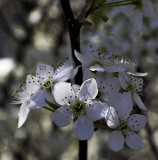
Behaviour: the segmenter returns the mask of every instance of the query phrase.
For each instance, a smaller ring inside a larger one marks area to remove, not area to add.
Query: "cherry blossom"
[[[73,75],[73,66],[68,66],[68,67],[63,64],[62,64],[59,66],[55,67],[55,66],[53,67],[49,65],[42,64],[38,64],[36,72],[36,76],[29,75],[27,81],[27,83],[31,83],[36,85],[39,86],[40,86],[40,90],[36,96],[32,97],[32,101],[38,105],[34,105],[34,107],[38,107],[37,106],[40,108],[44,106],[46,104],[45,99],[49,100],[50,95],[49,92],[50,91],[51,93],[51,87],[54,88],[51,86],[59,82],[63,81],[67,81],[71,76],[72,73]]]
[[[133,24],[135,31],[140,31],[142,27],[142,21],[143,15],[147,16],[148,17],[153,17],[155,16],[154,11],[154,9],[152,1],[148,0],[137,0],[134,5],[124,6],[121,7],[121,11],[130,18]]]
[[[143,86],[143,79],[141,77],[137,77],[133,75],[128,75],[124,72],[120,73],[119,72],[119,77],[120,83],[123,89],[129,92],[131,92],[131,95],[136,103],[140,109],[145,110],[147,110],[147,108],[143,103],[139,95],[141,93]]]
[[[18,116],[19,116],[18,127],[19,128],[23,125],[27,118],[28,114],[30,110],[30,108],[38,107],[31,99],[31,97],[35,96],[35,95],[38,91],[41,88],[38,86],[33,84],[27,83],[23,86],[20,86],[20,89],[16,90],[13,94],[13,96],[14,100],[10,103],[15,104],[21,104],[20,110]],[[27,77],[27,81],[28,79],[30,77]]]
[[[96,49],[96,47],[92,47],[90,44],[90,48],[89,50],[86,54],[82,54],[76,51],[75,50],[75,55],[80,62],[82,63],[83,69],[84,71],[87,68],[91,71],[105,72],[105,71],[110,73],[115,72],[125,71],[125,69],[124,68],[117,65],[117,61],[118,61],[117,57],[116,57],[113,55],[107,52],[108,51],[100,50]]]
[[[93,121],[95,121],[103,118],[105,113],[106,108],[108,107],[106,104],[99,101],[93,101],[93,99],[97,97],[98,91],[97,84],[95,79],[89,79],[85,81],[84,81],[82,85],[81,86],[75,85],[70,86],[72,85],[70,83],[64,82],[57,83],[54,87],[54,89],[52,93],[53,94],[56,101],[61,107],[54,112],[52,119],[56,125],[62,127],[67,125],[74,121],[74,130],[76,134],[77,137],[81,140],[85,140],[90,138],[93,134],[94,128]]]
[[[147,120],[145,116],[140,114],[132,114],[130,117],[122,116],[127,114],[126,113],[120,115],[120,112],[117,111],[120,109],[115,110],[113,107],[109,107],[106,111],[105,116],[106,121],[108,126],[111,128],[115,128],[115,129],[110,135],[108,141],[108,143],[111,149],[117,152],[118,151],[119,151],[123,148],[124,142],[132,149],[134,150],[138,150],[142,149],[143,144],[141,138],[134,132],[138,131],[145,126]]]

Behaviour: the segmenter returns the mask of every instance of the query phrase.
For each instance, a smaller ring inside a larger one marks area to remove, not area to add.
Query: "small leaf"
[[[55,110],[58,110],[56,109],[61,108],[57,105],[52,103],[46,99],[45,98],[46,103],[52,108]]]

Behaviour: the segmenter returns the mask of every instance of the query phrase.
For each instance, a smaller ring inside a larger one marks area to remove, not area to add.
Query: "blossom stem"
[[[79,140],[79,160],[87,160],[87,140],[81,141],[83,140]]]
[[[75,56],[74,52],[75,50],[79,52],[80,52],[80,31],[82,24],[78,22],[78,21],[74,16],[70,5],[69,0],[60,0],[61,5],[63,10],[66,21],[68,26],[70,39],[71,45],[72,56],[76,65],[76,66],[81,65],[81,63]],[[79,140],[79,160],[87,160],[87,140],[83,141]],[[80,67],[77,74],[75,77],[75,83],[81,85],[82,83],[82,70]]]
[[[81,65],[81,63],[75,56],[74,52],[75,50],[79,52],[80,52],[80,31],[82,24],[78,22],[78,21],[74,16],[70,5],[69,0],[60,0],[60,1],[64,14],[68,27],[70,39],[71,45],[72,56],[74,61],[76,65],[76,66]],[[75,78],[75,83],[80,85],[81,83],[82,85],[82,70],[83,69],[79,68],[78,72]]]
[[[45,106],[42,108],[52,112],[55,112],[55,110],[46,106]]]

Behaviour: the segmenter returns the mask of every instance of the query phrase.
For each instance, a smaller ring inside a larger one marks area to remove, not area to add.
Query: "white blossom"
[[[46,104],[45,99],[48,99],[48,101],[50,97],[49,90],[53,89],[54,84],[59,83],[57,82],[67,81],[71,76],[72,73],[73,75],[73,66],[68,66],[68,67],[63,64],[59,65],[61,66],[53,67],[49,65],[39,64],[38,64],[36,72],[36,76],[29,75],[27,81],[27,83],[34,84],[38,86],[40,86],[40,90],[36,96],[32,97],[32,101],[38,105],[33,106],[36,107],[38,106],[40,108],[44,106]]]
[[[52,119],[56,125],[63,127],[69,124],[73,121],[74,121],[74,130],[76,134],[77,137],[81,140],[85,140],[90,138],[93,134],[94,128],[93,121],[95,121],[103,118],[106,110],[107,106],[106,104],[98,101],[93,101],[93,99],[97,96],[98,92],[97,84],[95,79],[89,79],[85,81],[84,81],[82,85],[81,86],[75,85],[70,86],[72,85],[70,83],[64,82],[57,83],[54,87],[54,89],[52,92],[56,101],[60,106],[61,104],[61,108],[57,109],[53,115]]]
[[[123,89],[129,92],[131,92],[131,96],[132,96],[135,102],[138,106],[139,108],[143,110],[147,110],[147,108],[143,103],[139,95],[141,93],[143,86],[143,79],[141,77],[137,77],[133,75],[128,75],[124,72],[120,73],[119,72],[119,77],[120,83]]]
[[[27,83],[23,86],[21,86],[19,90],[16,90],[13,94],[13,96],[14,100],[10,103],[15,104],[21,104],[20,110],[18,116],[19,116],[18,127],[19,128],[23,125],[27,118],[28,114],[30,110],[30,108],[39,107],[31,100],[31,96],[32,97],[37,93],[40,88],[39,86],[33,84]],[[28,77],[27,78],[28,80]]]
[[[122,5],[121,10],[125,15],[129,16],[133,24],[134,28],[136,31],[140,31],[142,27],[142,21],[143,15],[147,16],[148,17],[153,17],[155,16],[154,11],[154,9],[152,1],[148,0],[137,0],[136,4],[135,5],[123,6]]]
[[[83,69],[84,71],[87,67],[90,71],[107,72],[111,73],[116,72],[125,71],[125,69],[124,68],[117,65],[118,58],[114,55],[111,54],[106,51],[100,50],[98,50],[90,45],[90,49],[86,54],[82,54],[76,51],[75,50],[75,55],[80,62],[82,63]]]
[[[113,107],[109,107],[106,111],[105,115],[105,119],[107,123],[107,125],[111,128],[115,128],[115,129],[110,135],[108,141],[108,143],[111,149],[117,152],[118,151],[119,151],[123,148],[124,142],[132,149],[134,150],[138,150],[142,149],[143,144],[141,138],[134,132],[138,131],[145,126],[147,120],[145,116],[143,115],[138,114],[134,114],[129,117],[124,117],[122,116],[127,114],[125,113],[124,115],[124,113],[120,115],[120,111],[119,113],[117,108],[117,113],[116,111]],[[122,111],[123,113],[123,110]]]

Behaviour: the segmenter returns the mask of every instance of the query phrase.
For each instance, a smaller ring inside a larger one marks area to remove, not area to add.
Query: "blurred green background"
[[[13,91],[17,88],[19,84],[24,83],[25,79],[28,74],[34,74],[38,63],[53,64],[57,62],[71,52],[68,32],[60,4],[58,0],[0,0],[0,160],[73,160],[78,158],[78,141],[74,134],[72,125],[62,128],[57,127],[51,122],[52,113],[43,109],[31,111],[25,124],[19,129],[17,128],[19,105],[13,105],[9,103]],[[88,159],[91,160],[141,160],[158,160],[158,71],[158,18],[143,18],[143,24],[142,31],[138,33],[133,31],[129,19],[122,14],[119,9],[114,8],[101,13],[109,17],[109,21],[105,23],[98,17],[92,16],[87,19],[93,24],[90,26],[83,26],[81,33],[81,51],[85,47],[92,43],[107,49],[111,52],[128,57],[134,61],[137,65],[138,71],[149,73],[148,77],[145,77],[144,84],[144,89],[142,95],[144,102],[149,109],[145,114],[149,117],[146,127],[139,132],[143,140],[144,148],[140,151],[133,151],[125,146],[123,150],[117,153],[110,150],[107,144],[107,140],[109,135],[109,131],[101,130],[97,131],[89,141],[88,146]],[[73,11],[76,16],[84,5],[84,0],[71,0],[71,4]]]

